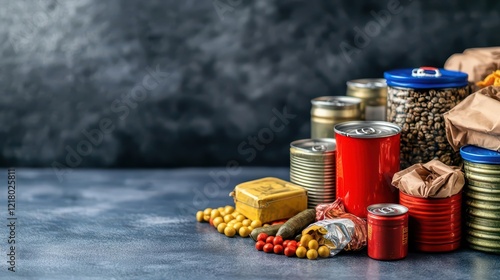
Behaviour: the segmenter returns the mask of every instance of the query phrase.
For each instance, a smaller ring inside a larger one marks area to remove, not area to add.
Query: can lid
[[[334,126],[334,131],[339,134],[344,136],[356,138],[378,138],[387,137],[399,134],[401,132],[401,128],[397,125],[389,122],[381,121],[351,121],[338,124]]]
[[[500,164],[500,153],[496,151],[483,148],[471,145],[467,145],[460,148],[460,154],[463,159],[472,162],[476,163],[493,164]]]
[[[340,96],[321,96],[323,97],[318,97],[311,100],[312,105],[314,106],[318,106],[332,108],[336,108],[355,107],[363,101],[361,99],[356,97]]]
[[[408,212],[408,208],[404,206],[399,204],[387,203],[383,203],[381,204],[374,204],[367,207],[367,211],[375,215],[380,216],[396,216],[404,214]]]
[[[468,84],[468,75],[463,72],[441,69],[443,68],[427,67],[399,69],[384,72],[384,77],[386,78],[388,86],[411,88],[419,88],[423,89],[438,88],[450,88],[463,87]]]
[[[386,81],[385,79],[375,78],[368,78],[364,79],[359,79],[347,81],[346,83],[348,87],[357,88],[377,89],[384,88],[387,86]]]
[[[291,148],[295,148],[308,153],[318,153],[318,154],[327,152],[331,152],[336,150],[336,140],[332,138],[321,138],[317,139],[305,139],[293,141],[290,145]]]

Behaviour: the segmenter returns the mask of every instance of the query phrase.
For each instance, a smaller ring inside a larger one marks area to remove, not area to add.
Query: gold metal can
[[[500,253],[500,153],[471,146],[466,146],[461,148],[461,154],[463,158],[465,175],[467,179],[467,185],[464,191],[466,195],[465,204],[466,222],[466,239],[469,245],[473,249],[487,252]]]
[[[361,120],[361,106],[362,100],[356,97],[338,96],[323,96],[311,100],[312,105],[311,112],[311,139],[330,138],[335,138],[334,130],[334,126],[339,123],[355,120]]]
[[[308,201],[308,207],[312,208],[321,203],[329,203],[334,201],[336,197],[335,194],[336,170],[335,166],[336,144],[335,139],[327,138],[321,139],[306,139],[294,141],[290,145],[290,181],[307,189]]]
[[[500,220],[489,219],[485,218],[481,218],[472,216],[468,216],[467,218],[466,216],[466,224],[469,229],[473,229],[485,232],[491,232],[500,234]]]
[[[361,108],[361,118],[370,121],[386,121],[387,90],[386,79],[355,79],[347,82],[347,96],[356,97],[362,99]]]
[[[500,245],[499,247],[500,242],[499,242],[495,240],[489,240],[480,238],[476,238],[472,236],[468,235],[466,239],[469,243],[469,247],[475,250],[477,250],[492,253],[500,253]]]

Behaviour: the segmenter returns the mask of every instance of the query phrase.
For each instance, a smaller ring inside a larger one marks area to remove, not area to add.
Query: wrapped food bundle
[[[475,83],[483,79],[493,71],[500,69],[500,47],[490,47],[488,48],[476,48],[466,49],[462,54],[453,54],[445,63],[444,68],[446,69],[464,72],[468,74],[469,80],[470,82]]]
[[[443,115],[446,129],[446,137],[452,148],[456,151],[461,147],[467,145],[473,145],[496,151],[500,149],[500,124],[498,121],[498,113],[500,110],[500,87],[490,86],[478,91],[469,96],[454,108]]]
[[[459,167],[448,166],[438,160],[433,160],[425,164],[416,164],[406,169],[396,173],[393,178],[392,184],[401,191],[405,193],[413,196],[425,198],[429,197],[434,198],[442,198],[449,197],[458,193],[461,191],[465,183],[464,175]]]
[[[338,226],[339,223],[344,225],[348,229],[350,229],[349,234],[350,234],[348,243],[342,248],[346,251],[357,251],[363,249],[367,244],[367,225],[365,220],[354,215],[346,212],[343,203],[341,199],[337,199],[337,200],[330,204],[321,204],[316,207],[316,220],[321,221],[323,220],[328,221],[336,226]],[[352,222],[352,224],[344,221],[346,219]],[[334,252],[333,248],[331,252]]]

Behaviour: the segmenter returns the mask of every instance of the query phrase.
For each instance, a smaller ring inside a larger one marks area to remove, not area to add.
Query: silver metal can
[[[347,82],[347,95],[350,96],[362,99],[361,108],[362,116],[361,114],[362,119],[370,121],[386,121],[387,88],[386,79],[355,79]]]
[[[335,193],[336,171],[335,167],[336,139],[324,138],[322,139],[306,139],[294,141],[290,145],[290,181],[303,187],[307,190],[308,200],[308,207],[312,208],[321,203],[330,203],[334,201],[336,197]]]
[[[357,120],[361,120],[361,99],[356,97],[338,96],[326,96],[320,97],[311,100],[312,105],[311,114],[311,139],[328,138],[334,138],[335,136],[333,128],[336,124],[348,121]]]

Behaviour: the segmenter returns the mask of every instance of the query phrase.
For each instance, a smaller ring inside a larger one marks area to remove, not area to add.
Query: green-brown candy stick
[[[292,239],[306,227],[311,224],[315,222],[316,214],[315,209],[307,209],[297,214],[282,225],[275,236],[282,236],[283,240],[287,240]]]
[[[260,227],[252,230],[251,234],[250,232],[250,237],[255,241],[257,241],[257,236],[261,233],[265,233],[269,236],[275,236],[280,228],[283,224],[275,224],[277,225],[273,225],[265,227]]]

